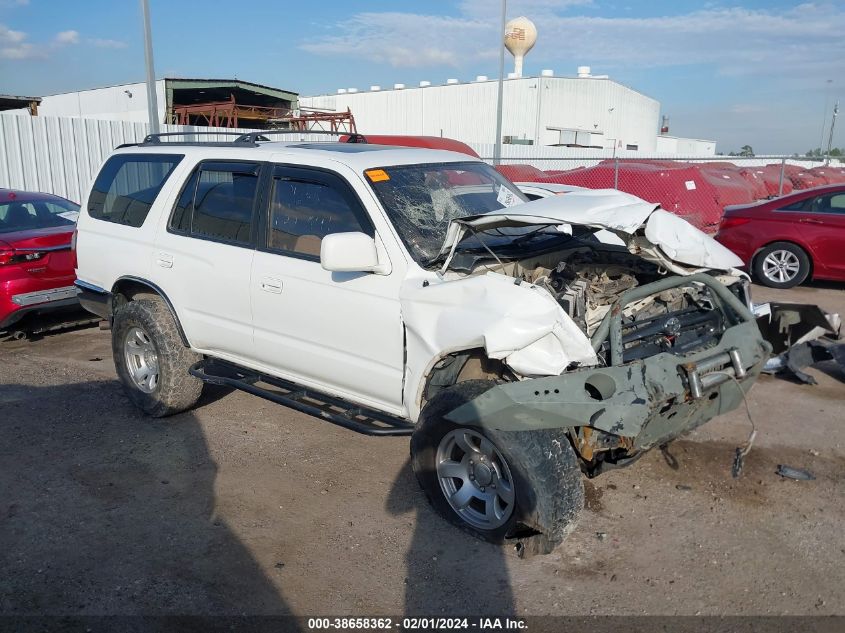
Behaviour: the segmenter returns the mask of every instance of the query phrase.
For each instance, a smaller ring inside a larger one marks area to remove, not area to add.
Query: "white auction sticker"
[[[500,186],[498,190],[497,201],[505,207],[511,207],[523,202],[510,190],[504,186]]]
[[[696,186],[695,181],[691,180],[685,182],[686,189],[689,190],[695,190]]]

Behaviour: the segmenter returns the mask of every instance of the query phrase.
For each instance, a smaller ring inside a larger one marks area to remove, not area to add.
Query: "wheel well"
[[[131,301],[154,298],[162,300],[170,311],[176,324],[181,339],[186,348],[190,346],[175,309],[163,290],[151,282],[135,278],[122,278],[115,283],[112,289],[111,310],[112,314],[123,305]]]
[[[757,259],[761,252],[770,246],[780,243],[789,244],[799,248],[804,252],[808,259],[810,268],[808,279],[812,278],[814,270],[814,261],[811,253],[809,249],[803,245],[790,239],[777,239],[766,243],[756,250],[751,259],[749,273],[753,273],[754,268]]]
[[[481,380],[507,381],[514,380],[515,376],[503,361],[489,358],[483,349],[477,348],[455,352],[447,355],[438,360],[426,378],[425,386],[423,390],[421,407],[443,389],[458,383],[470,380]]]

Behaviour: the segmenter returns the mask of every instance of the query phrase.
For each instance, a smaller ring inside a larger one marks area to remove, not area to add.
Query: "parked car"
[[[833,185],[798,191],[789,195],[749,205],[726,207],[716,239],[738,255],[761,283],[774,288],[788,288],[796,286],[809,278],[841,281],[845,281],[845,185]]]
[[[585,191],[528,202],[519,189],[483,161],[449,151],[346,143],[262,142],[263,131],[227,144],[178,143],[155,135],[140,145],[117,150],[104,165],[83,205],[77,237],[78,283],[82,305],[111,322],[114,365],[129,398],[151,417],[175,414],[195,405],[204,381],[231,386],[368,435],[410,435],[411,466],[432,504],[447,520],[492,542],[518,538],[530,551],[548,552],[568,535],[583,504],[582,477],[634,462],[640,455],[739,405],[770,352],[750,312],[747,279],[733,270],[740,259],[683,220],[633,196],[614,191]],[[612,246],[566,233],[565,226],[614,231],[629,247]]]
[[[8,330],[19,325],[23,318],[78,304],[71,242],[79,209],[76,203],[54,195],[6,189],[0,189],[0,330]]]

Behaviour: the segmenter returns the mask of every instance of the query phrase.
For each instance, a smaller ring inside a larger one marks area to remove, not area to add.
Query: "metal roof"
[[[28,107],[30,103],[36,102],[35,103],[40,104],[42,97],[33,97],[10,95],[4,95],[0,94],[0,110],[6,110],[24,108]]]
[[[296,97],[299,93],[293,91],[276,88],[235,78],[221,79],[193,78],[180,78],[166,77],[164,79],[167,88],[172,88],[177,90],[182,89],[217,88],[233,88],[246,90],[282,99],[290,100],[292,97]]]

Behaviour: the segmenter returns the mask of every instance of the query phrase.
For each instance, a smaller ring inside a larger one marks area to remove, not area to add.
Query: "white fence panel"
[[[121,144],[140,142],[148,133],[147,123],[71,118],[0,114],[0,188],[14,188],[52,193],[80,202],[102,164],[115,148]],[[565,170],[593,165],[602,160],[612,159],[646,158],[640,152],[617,149],[614,156],[613,150],[521,145],[502,145],[502,157],[505,164],[523,163],[532,165],[542,170],[558,169]],[[727,157],[688,157],[651,155],[646,157],[691,161],[722,160],[745,166],[763,165],[780,161],[782,157],[757,157],[750,159]],[[252,130],[170,125],[163,125],[162,132],[205,132],[204,140],[230,140],[232,135],[208,136],[207,132],[246,132]],[[483,159],[491,161],[494,151],[493,144],[470,144]],[[280,137],[286,140],[319,141],[331,140],[326,135],[303,133],[298,138]],[[812,161],[789,157],[786,162],[807,168],[823,164],[820,160]]]
[[[147,123],[98,120],[64,117],[52,117],[0,114],[0,188],[10,188],[51,193],[79,202],[85,195],[102,164],[115,148],[122,144],[140,142],[148,133],[149,128]],[[253,130],[189,126],[164,125],[161,132],[247,132]],[[212,137],[204,136],[205,140],[229,140],[233,137],[221,135]],[[302,140],[316,140],[326,138],[313,135],[302,135]]]

